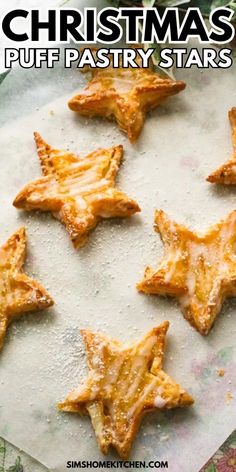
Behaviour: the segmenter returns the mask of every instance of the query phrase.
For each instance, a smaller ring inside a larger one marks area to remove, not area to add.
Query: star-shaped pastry
[[[22,272],[22,268],[25,259],[26,243],[25,229],[21,228],[13,234],[10,238],[0,249],[0,349],[2,348],[9,323],[25,314],[26,312],[33,311],[42,310],[53,305],[53,300],[44,288],[36,281],[32,279]]]
[[[111,117],[115,118],[120,128],[127,134],[130,141],[135,143],[142,129],[147,111],[156,107],[163,101],[170,96],[178,93],[185,88],[185,83],[181,81],[176,81],[156,73],[151,65],[147,68],[140,67],[136,68],[122,68],[122,65],[118,68],[109,67],[104,69],[96,68],[91,69],[92,78],[89,82],[85,90],[73,97],[68,104],[71,110],[79,113],[84,116],[101,116],[107,118]]]
[[[179,298],[181,308],[185,317],[201,334],[206,335],[211,328],[225,298],[236,295],[236,256],[235,252],[236,238],[236,210],[229,214],[225,219],[209,229],[205,235],[201,236],[180,225],[169,219],[163,211],[157,211],[155,217],[155,228],[160,234],[165,247],[165,255],[157,270],[147,267],[143,279],[137,286],[139,291],[149,294],[166,295],[175,296]]]
[[[76,248],[82,246],[86,241],[89,233],[102,218],[121,217],[128,217],[141,210],[137,203],[115,187],[115,178],[121,162],[123,153],[123,146],[118,146],[107,149],[99,149],[82,158],[70,152],[56,150],[43,141],[39,134],[35,132],[35,137],[38,153],[44,176],[40,179],[27,185],[18,195],[14,201],[14,206],[25,210],[41,210],[53,212],[54,216],[64,223]]]
[[[114,447],[122,458],[127,458],[136,432],[143,414],[147,411],[155,409],[169,409],[193,404],[193,398],[168,376],[162,369],[165,344],[165,338],[169,323],[166,321],[158,327],[154,328],[138,343],[130,345],[121,343],[102,334],[98,334],[85,330],[81,331],[86,347],[89,370],[88,377],[80,387],[69,394],[64,402],[58,405],[59,409],[70,412],[90,415],[100,449],[105,455],[108,451],[110,446]]]
[[[230,110],[228,114],[232,130],[233,152],[232,157],[228,161],[207,177],[207,181],[212,183],[227,184],[236,184],[236,109],[235,107]]]

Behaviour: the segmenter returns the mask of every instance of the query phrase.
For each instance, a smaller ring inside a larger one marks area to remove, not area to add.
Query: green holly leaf
[[[190,5],[192,7],[196,7],[200,8],[201,12],[205,15],[208,16],[210,14],[211,10],[211,1],[201,0],[191,0]]]
[[[11,70],[6,70],[6,71],[0,74],[0,85],[6,77],[10,71]]]
[[[155,5],[155,0],[143,0],[143,2],[142,2],[144,7],[153,7],[154,3]]]
[[[220,7],[224,7],[229,6],[230,1],[228,0],[213,0],[211,7],[211,9],[214,9]]]
[[[213,463],[209,465],[204,471],[205,472],[217,472],[215,465]]]
[[[7,472],[24,472],[23,466],[21,465],[14,465],[12,466],[5,471]]]
[[[18,456],[15,462],[15,465],[14,465],[9,468],[8,468],[6,472],[24,472],[24,469],[22,464],[21,463],[21,458]]]
[[[236,1],[234,0],[228,1],[230,0],[213,0],[211,7],[212,11],[214,8],[223,7],[227,7],[233,10],[234,12],[233,18],[235,21],[236,13]]]
[[[224,453],[230,448],[234,446],[236,446],[236,432],[234,431],[227,439],[220,448],[220,452],[221,451]]]
[[[191,1],[189,0],[157,0],[156,4],[159,6],[166,7],[175,7],[179,5],[188,3]]]

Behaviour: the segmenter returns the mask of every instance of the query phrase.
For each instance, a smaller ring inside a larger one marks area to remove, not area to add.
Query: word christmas
[[[64,51],[64,68],[70,68],[74,64],[78,69],[86,66],[104,68],[111,66],[127,68],[148,67],[150,59],[155,50],[150,44],[163,44],[163,48],[160,52],[160,65],[163,69],[171,67],[175,63],[177,67],[193,67],[206,68],[210,67],[227,68],[232,65],[231,50],[221,46],[230,42],[235,37],[235,28],[231,22],[234,12],[229,8],[215,8],[210,15],[207,26],[199,8],[188,8],[185,13],[180,15],[179,8],[167,8],[161,13],[155,8],[111,8],[105,8],[98,12],[96,8],[86,8],[82,11],[70,8],[39,10],[16,9],[9,12],[4,16],[2,23],[2,33],[19,47],[5,48],[5,68],[10,68],[17,64],[25,68],[46,66],[51,69],[60,59],[61,49],[53,46],[72,42],[79,45],[100,43],[106,45],[112,44],[113,48],[101,47],[96,52],[87,47],[83,49],[67,47]],[[187,49],[182,47],[192,38],[202,44],[202,51],[198,52],[198,48]],[[123,49],[114,47],[116,43],[125,36],[127,47]],[[36,47],[39,40],[51,47],[42,48]],[[140,43],[146,45],[144,49],[140,47]],[[214,44],[222,47],[214,49]],[[167,41],[171,47],[164,46]],[[171,49],[174,42],[176,47]],[[29,41],[33,47],[28,46]]]

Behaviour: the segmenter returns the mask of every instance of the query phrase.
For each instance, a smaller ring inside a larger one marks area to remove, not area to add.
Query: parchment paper
[[[149,413],[143,421],[132,450],[131,459],[168,460],[170,472],[197,472],[235,427],[235,398],[227,399],[229,391],[235,395],[235,329],[236,301],[227,302],[208,337],[201,337],[184,319],[176,301],[158,297],[148,297],[137,293],[135,285],[140,279],[147,264],[155,266],[161,258],[163,246],[152,227],[155,208],[162,208],[177,221],[202,231],[234,209],[236,204],[236,188],[217,189],[203,179],[231,155],[231,139],[227,111],[236,103],[235,68],[229,70],[185,70],[176,75],[185,79],[188,85],[186,91],[171,99],[149,115],[138,143],[133,147],[114,124],[96,118],[89,121],[74,114],[67,107],[67,97],[62,97],[31,115],[0,130],[1,165],[0,180],[0,243],[4,242],[19,225],[26,225],[28,240],[27,272],[43,283],[55,300],[55,307],[45,312],[29,315],[10,327],[6,343],[0,358],[0,435],[27,452],[51,469],[60,472],[66,471],[66,460],[102,459],[89,418],[59,413],[54,405],[64,398],[68,391],[80,383],[87,371],[83,345],[79,333],[80,327],[98,330],[125,341],[140,339],[149,329],[167,319],[171,322],[166,353],[165,370],[195,397],[195,407],[160,414]],[[37,129],[47,141],[60,149],[68,148],[83,155],[99,147],[108,147],[114,144],[123,144],[125,149],[125,161],[119,172],[118,181],[120,188],[139,201],[143,213],[130,219],[102,222],[91,235],[88,244],[79,251],[75,250],[64,227],[49,214],[31,213],[20,213],[10,205],[22,185],[42,175],[31,134]],[[78,90],[87,79],[78,73]],[[216,374],[219,368],[225,368],[225,375],[221,378]]]

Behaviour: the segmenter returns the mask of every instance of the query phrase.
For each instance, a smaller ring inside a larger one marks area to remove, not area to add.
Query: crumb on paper
[[[228,391],[226,397],[227,403],[228,405],[233,398],[234,398],[232,392],[230,391]]]
[[[166,441],[169,439],[169,435],[162,435],[160,438],[160,440],[161,442]]]
[[[217,374],[219,377],[223,377],[225,373],[225,370],[222,368],[221,368],[217,370]]]

